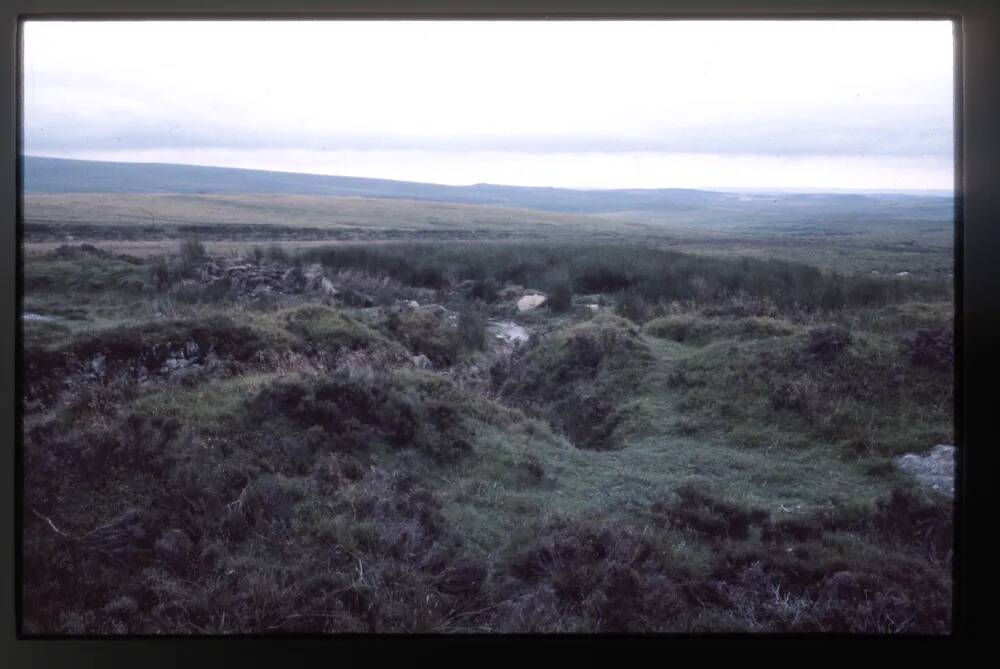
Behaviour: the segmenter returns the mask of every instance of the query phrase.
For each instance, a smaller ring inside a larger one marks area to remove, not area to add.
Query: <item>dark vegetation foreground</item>
[[[211,257],[194,241],[169,257],[138,259],[83,244],[28,258],[24,270],[24,631],[31,633],[114,634],[136,633],[744,631],[942,633],[951,629],[951,500],[912,482],[894,467],[892,457],[952,442],[952,288],[947,280],[834,273],[791,262],[703,257],[642,247],[493,243],[450,245],[397,244],[313,249],[300,253],[258,248],[245,257]],[[533,293],[547,296],[543,306],[520,310]]]

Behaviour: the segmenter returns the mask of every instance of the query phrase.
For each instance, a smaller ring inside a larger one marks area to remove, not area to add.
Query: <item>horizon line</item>
[[[480,186],[490,186],[512,188],[564,190],[588,192],[621,191],[652,191],[675,190],[756,194],[779,193],[823,194],[919,194],[954,198],[955,188],[874,188],[795,186],[709,186],[609,187],[585,187],[525,185],[484,182],[456,184],[377,177],[270,169],[262,167],[238,167],[197,163],[180,163],[153,161],[116,160],[100,160],[36,154],[20,153],[20,158],[38,158],[76,162],[134,165],[157,165],[181,167],[191,167],[320,177],[341,178],[410,184],[418,184],[454,188],[468,188]]]

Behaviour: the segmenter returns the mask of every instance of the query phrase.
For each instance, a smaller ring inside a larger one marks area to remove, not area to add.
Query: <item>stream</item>
[[[526,343],[530,336],[529,332],[523,327],[511,321],[490,321],[488,328],[490,332],[495,338],[508,343]]]

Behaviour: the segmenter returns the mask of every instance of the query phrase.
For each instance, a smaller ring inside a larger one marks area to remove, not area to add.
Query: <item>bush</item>
[[[183,264],[188,265],[203,260],[207,254],[204,245],[199,241],[195,239],[188,239],[181,242],[179,248],[179,255]]]
[[[823,360],[832,360],[851,344],[852,340],[851,333],[842,326],[825,326],[812,329],[809,333],[809,342],[807,348],[809,353]]]
[[[912,365],[942,370],[950,370],[954,363],[953,335],[950,329],[921,329],[903,337],[903,347]]]
[[[569,281],[560,281],[551,291],[547,297],[546,304],[551,312],[558,313],[565,313],[572,307],[572,288]]]
[[[632,280],[622,271],[611,268],[598,266],[585,268],[576,279],[575,284],[583,293],[610,293],[620,291],[632,285]]]
[[[303,338],[308,346],[315,351],[337,354],[343,351],[354,351],[365,350],[370,353],[374,362],[386,361],[399,362],[406,358],[405,351],[397,344],[360,322],[335,309],[318,305],[309,305],[290,310],[284,314],[286,326],[289,331]]]
[[[484,350],[486,347],[487,335],[486,331],[487,319],[482,311],[473,305],[469,305],[462,309],[459,315],[458,326],[458,333],[463,345],[467,348],[473,350]]]
[[[596,523],[556,521],[545,527],[536,528],[526,546],[513,552],[506,565],[511,591],[505,598],[497,612],[498,631],[576,631],[633,632],[669,629],[673,622],[688,606],[681,588],[665,574],[654,557],[654,548],[645,537],[618,525],[600,525]]]
[[[626,290],[619,295],[616,307],[616,313],[636,323],[641,324],[649,320],[652,312],[651,307],[644,297],[636,290]]]
[[[486,282],[491,279],[501,284],[507,281],[551,293],[567,277],[574,291],[581,294],[634,292],[648,302],[695,299],[710,303],[736,298],[768,299],[784,313],[821,310],[834,311],[853,306],[875,306],[911,296],[945,297],[950,285],[942,280],[891,281],[883,278],[830,275],[808,265],[789,261],[695,256],[670,250],[622,245],[523,243],[508,243],[473,245],[433,245],[417,243],[398,243],[367,247],[344,247],[312,249],[303,254],[308,258],[339,269],[352,268],[387,276],[410,285],[441,289],[452,281],[472,280],[483,283],[472,291],[489,292]],[[640,323],[649,318],[641,308],[633,310],[627,304],[620,313]],[[642,307],[640,302],[629,296],[633,306]]]
[[[728,539],[747,539],[751,526],[762,526],[770,519],[770,514],[765,510],[739,504],[722,499],[718,494],[706,491],[693,484],[684,484],[675,491],[679,499],[674,504],[662,501],[655,503],[652,509],[655,515],[665,516],[672,524],[690,529],[715,540]]]
[[[682,343],[701,338],[705,329],[696,318],[688,316],[668,316],[650,321],[644,325],[644,331],[653,336],[660,338],[669,339]]]
[[[281,380],[268,385],[247,403],[247,420],[264,425],[283,417],[297,427],[310,433],[309,443],[343,453],[363,453],[380,444],[398,448],[414,448],[438,462],[453,462],[471,450],[462,415],[455,404],[447,399],[439,398],[387,376],[378,376],[367,380],[355,379],[338,372],[319,381]],[[317,431],[321,431],[325,439],[317,438]]]
[[[477,280],[473,285],[471,293],[473,298],[481,300],[487,303],[494,303],[498,298],[498,293],[497,284],[495,280],[491,278]]]
[[[266,256],[269,261],[276,263],[287,264],[289,261],[289,254],[285,249],[285,248],[277,244],[271,244],[266,251]]]
[[[459,358],[463,345],[457,329],[450,326],[444,317],[429,310],[420,309],[389,316],[384,327],[386,334],[396,339],[413,353],[426,355],[437,366],[450,366]]]
[[[156,290],[161,292],[169,289],[172,282],[172,277],[166,257],[160,256],[153,261],[150,267],[150,280],[153,286]]]

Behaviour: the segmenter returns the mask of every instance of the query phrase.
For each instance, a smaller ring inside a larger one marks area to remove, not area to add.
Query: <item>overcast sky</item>
[[[26,22],[24,38],[24,145],[26,154],[104,160],[184,163],[388,178],[452,184],[490,183],[575,187],[745,187],[883,189],[950,189],[953,184],[953,27],[948,21],[674,22],[156,22]]]

